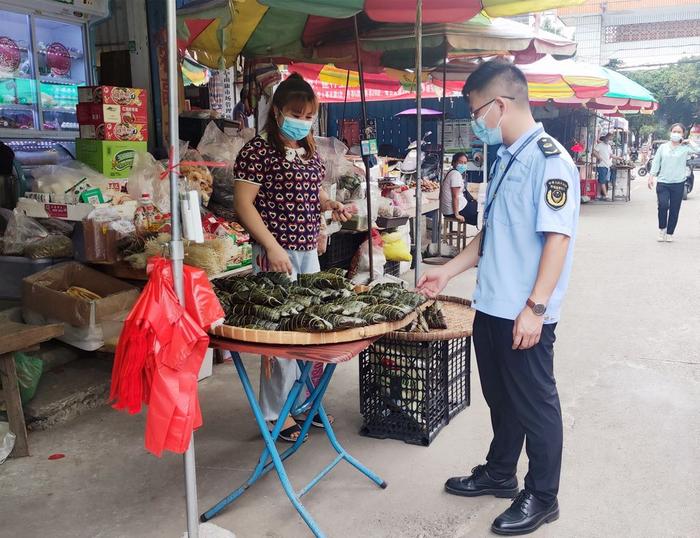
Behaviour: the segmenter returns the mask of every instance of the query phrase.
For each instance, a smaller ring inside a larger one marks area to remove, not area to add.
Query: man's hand
[[[430,298],[436,298],[444,288],[448,282],[450,277],[448,272],[443,267],[427,270],[421,277],[417,285],[416,291]]]
[[[648,181],[648,187],[651,191],[652,190],[654,186],[655,178],[654,176],[649,176]]]
[[[513,341],[512,350],[524,350],[529,349],[536,345],[540,340],[544,318],[535,314],[529,306],[526,306],[517,317],[514,324],[513,333]]]

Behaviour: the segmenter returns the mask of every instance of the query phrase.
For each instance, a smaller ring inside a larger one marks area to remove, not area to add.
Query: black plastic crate
[[[356,232],[338,231],[330,236],[326,252],[321,256],[319,256],[319,262],[322,270],[334,267],[349,268],[350,262],[363,241],[367,239],[367,232]]]
[[[360,409],[364,419],[360,434],[372,437],[397,439],[413,444],[428,446],[443,427],[460,411],[470,405],[470,371],[471,337],[465,337],[446,340],[418,341],[395,340],[382,338],[360,354]]]
[[[384,267],[384,274],[396,277],[400,277],[400,262],[396,261],[387,261]]]

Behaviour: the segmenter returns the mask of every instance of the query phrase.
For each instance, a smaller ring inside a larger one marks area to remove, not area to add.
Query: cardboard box
[[[147,142],[115,141],[107,141],[84,139],[76,139],[76,158],[109,178],[128,178],[136,152],[147,152]]]
[[[104,321],[115,321],[115,314],[127,312],[133,307],[140,293],[138,288],[76,262],[69,262],[53,266],[23,279],[22,308],[26,309],[77,327],[93,326]],[[94,292],[102,297],[98,300],[90,301],[70,296],[64,292],[71,286],[78,286]]]
[[[85,139],[89,139],[113,141],[148,141],[148,126],[144,124],[107,123],[96,125],[80,125],[79,129],[81,138]]]
[[[145,89],[110,86],[85,86],[78,88],[78,97],[79,103],[89,103],[106,104],[135,107],[146,109],[147,103],[147,94]]]
[[[96,207],[87,203],[61,203],[45,202],[40,200],[27,198],[19,198],[16,208],[25,215],[34,218],[52,218],[71,221],[81,221],[91,213]]]
[[[148,124],[148,120],[147,109],[145,105],[141,106],[120,105],[91,103],[79,103],[77,106],[77,119],[80,124],[85,125],[98,125],[104,123]]]

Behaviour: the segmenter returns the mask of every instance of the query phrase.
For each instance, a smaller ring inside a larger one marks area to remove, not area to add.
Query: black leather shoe
[[[445,490],[451,494],[462,496],[472,497],[486,495],[493,495],[500,498],[513,498],[518,492],[518,485],[517,478],[513,477],[503,480],[498,480],[493,478],[489,475],[485,465],[478,465],[472,469],[472,475],[464,477],[454,477],[449,479],[445,484]]]
[[[491,528],[494,533],[501,535],[520,535],[530,533],[538,529],[541,525],[555,521],[559,518],[559,508],[557,499],[552,504],[546,505],[538,499],[529,491],[523,490],[517,496],[510,507],[504,512],[496,518]]]

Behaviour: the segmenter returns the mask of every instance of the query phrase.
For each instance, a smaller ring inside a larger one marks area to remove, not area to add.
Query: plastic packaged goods
[[[35,219],[25,216],[20,211],[15,210],[6,227],[3,244],[3,253],[6,255],[23,255],[25,248],[34,242],[45,238],[49,235],[46,229],[38,223]]]
[[[134,158],[134,163],[129,178],[127,186],[127,190],[129,194],[133,199],[140,200],[143,193],[148,193],[151,198],[153,203],[158,210],[164,213],[170,213],[170,194],[168,178],[165,167],[159,162],[149,153],[137,153]]]
[[[147,233],[155,230],[156,224],[156,217],[157,211],[148,192],[143,192],[134,216],[134,225],[137,233]]]

